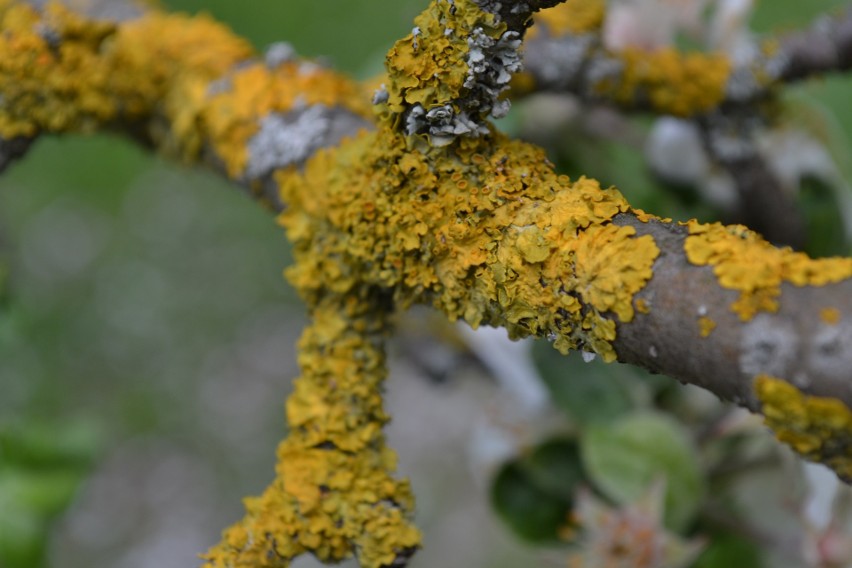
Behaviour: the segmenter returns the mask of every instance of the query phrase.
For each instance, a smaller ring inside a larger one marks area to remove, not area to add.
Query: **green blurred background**
[[[296,370],[293,347],[305,318],[303,309],[280,274],[289,261],[288,246],[271,216],[213,174],[167,163],[116,137],[41,139],[27,157],[0,178],[0,568],[165,567],[194,565],[193,555],[207,548],[241,512],[240,497],[260,492],[271,477],[275,443],[283,436],[283,401]],[[391,408],[403,409],[390,434],[401,442],[402,471],[413,477],[427,547],[411,566],[514,566],[553,565],[539,550],[522,545],[498,522],[486,499],[488,481],[469,474],[464,464],[475,414],[492,389],[477,365],[463,365],[453,378],[439,385],[416,379],[422,371],[398,357],[391,382]],[[379,72],[387,46],[408,32],[426,0],[255,0],[251,2],[174,0],[163,2],[170,10],[207,11],[262,48],[270,42],[286,39],[303,55],[324,57],[332,65],[362,78]],[[642,378],[634,369],[583,364],[576,355],[566,360],[536,348],[536,357],[560,408],[578,422],[577,391],[561,392],[558,379],[572,374],[588,378],[577,385],[616,411],[649,404],[670,382]],[[632,203],[656,213],[685,217],[709,213],[664,190],[647,172],[640,153],[604,141],[565,163],[573,175],[582,172],[622,187]],[[831,151],[847,156],[852,126],[849,79],[831,78],[795,88],[792,96],[825,114]],[[775,0],[762,2],[753,23],[757,31],[789,29],[842,1]],[[517,128],[517,113],[506,128]]]

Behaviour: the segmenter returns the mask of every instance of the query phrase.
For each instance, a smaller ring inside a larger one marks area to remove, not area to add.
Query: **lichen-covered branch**
[[[204,160],[276,207],[277,194],[267,181],[273,169],[301,164],[318,147],[333,145],[371,123],[370,105],[359,85],[330,70],[297,57],[284,43],[271,47],[264,58],[258,58],[248,43],[205,15],[193,17],[152,11],[130,14],[121,21],[84,17],[54,1],[39,8],[6,0],[0,3],[0,90],[0,156],[3,166],[39,134],[83,133],[108,129],[125,133],[167,155],[189,162]]]
[[[374,110],[358,86],[331,72],[294,58],[282,45],[257,62],[246,45],[209,20],[153,13],[120,23],[92,22],[51,3],[41,11],[20,4],[0,3],[0,95],[0,138],[117,128],[185,160],[215,162],[223,173],[257,191],[273,188],[284,207],[278,217],[294,247],[295,262],[287,276],[307,303],[312,320],[299,346],[302,374],[287,405],[290,434],[279,448],[275,480],[260,497],[246,500],[247,513],[206,556],[210,568],[288,566],[291,559],[307,551],[330,563],[355,555],[368,568],[403,566],[420,540],[408,517],[413,502],[407,484],[393,478],[394,456],[384,445],[381,385],[385,372],[382,343],[390,311],[428,303],[455,321],[506,327],[514,337],[544,336],[563,352],[578,349],[645,367],[697,385],[768,416],[768,424],[805,457],[825,462],[849,480],[852,394],[852,259],[811,260],[805,255],[773,247],[745,227],[674,223],[632,208],[616,189],[557,174],[540,148],[502,136],[487,120],[506,109],[500,96],[519,66],[520,35],[491,3],[468,0],[433,0],[412,31],[389,51],[386,89],[373,96]],[[677,93],[660,87],[670,76],[646,83],[654,60],[636,63],[635,74],[653,105],[687,115],[717,104],[728,69],[725,61],[688,60],[677,77],[695,78],[696,84]],[[346,125],[365,124],[375,115],[375,130],[333,126],[343,115]],[[359,132],[343,141],[327,132]]]
[[[420,535],[409,519],[414,503],[408,482],[395,480],[396,454],[386,446],[382,428],[389,418],[383,410],[381,391],[386,368],[383,346],[389,303],[380,291],[359,288],[339,294],[319,285],[309,293],[311,323],[299,341],[299,361],[302,372],[287,403],[288,437],[279,445],[275,479],[260,497],[245,499],[246,517],[226,531],[221,542],[205,555],[207,568],[264,567],[286,567],[298,555],[310,552],[323,562],[337,562],[355,556],[363,568],[403,566],[420,543]],[[326,259],[328,269],[333,261]]]
[[[516,92],[521,93],[534,90],[568,92],[587,100],[613,103],[625,108],[634,108],[679,116],[691,116],[705,113],[726,105],[751,104],[766,97],[781,84],[827,73],[844,71],[852,67],[852,7],[831,16],[822,16],[807,30],[764,42],[760,55],[746,65],[734,67],[725,55],[710,53],[681,53],[670,47],[649,52],[635,47],[616,52],[605,49],[600,31],[606,13],[603,0],[575,0],[542,13],[525,47],[524,74],[515,81]]]

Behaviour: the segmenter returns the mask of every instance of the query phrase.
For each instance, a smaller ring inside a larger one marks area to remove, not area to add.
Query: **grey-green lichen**
[[[477,137],[489,133],[485,121],[488,116],[501,117],[508,111],[509,102],[499,96],[507,89],[511,76],[521,68],[520,33],[508,30],[499,17],[482,9],[472,0],[435,0],[416,20],[412,33],[397,42],[386,57],[389,79],[387,95],[379,98],[407,133],[427,136],[431,144],[437,146],[448,144],[457,136]]]

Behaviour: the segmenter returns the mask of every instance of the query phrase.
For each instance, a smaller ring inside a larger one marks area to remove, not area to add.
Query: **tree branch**
[[[852,67],[852,6],[832,16],[821,16],[806,30],[775,40],[766,40],[761,56],[747,65],[733,68],[723,55],[694,53],[680,54],[669,48],[653,52],[629,49],[616,53],[604,48],[600,34],[603,13],[591,18],[584,14],[590,10],[587,4],[597,6],[599,0],[578,0],[555,9],[567,12],[578,12],[584,25],[571,24],[568,15],[562,20],[551,17],[526,44],[524,59],[524,76],[516,83],[519,94],[533,90],[568,92],[585,100],[610,102],[623,108],[645,110],[685,117],[705,113],[724,106],[750,104],[766,97],[779,85],[827,73],[844,71]]]
[[[301,165],[318,148],[336,145],[344,138],[372,125],[372,111],[361,86],[326,68],[299,58],[284,44],[275,45],[259,60],[247,42],[232,35],[225,27],[204,16],[189,17],[152,11],[134,13],[108,2],[96,2],[87,8],[98,17],[83,16],[51,1],[38,9],[22,3],[12,4],[0,12],[4,36],[0,41],[0,92],[4,98],[0,113],[0,154],[4,166],[41,134],[85,133],[97,130],[116,130],[160,152],[187,162],[201,161],[230,177],[276,210],[281,206],[269,175],[275,169]]]
[[[728,171],[739,195],[739,221],[757,231],[773,244],[790,246],[798,250],[804,249],[807,238],[805,222],[794,195],[784,189],[757,146],[754,135],[756,130],[766,126],[761,118],[759,109],[746,114],[747,107],[738,105],[731,107],[724,107],[696,119],[704,138],[704,145],[709,156],[718,164]]]
[[[279,447],[275,479],[261,496],[246,501],[247,515],[225,532],[222,541],[205,555],[208,568],[286,566],[296,557],[310,551],[322,562],[335,563],[356,555],[362,568],[403,567],[419,545],[420,535],[409,519],[414,500],[408,482],[394,479],[395,453],[386,446],[382,427],[389,419],[382,407],[381,388],[387,371],[383,349],[390,304],[380,290],[353,290],[341,296],[324,287],[321,300],[309,301],[311,325],[305,330],[298,346],[302,376],[294,382],[294,391],[287,401],[289,434]]]
[[[434,0],[411,33],[389,52],[387,89],[377,94],[378,129],[340,140],[373,115],[362,89],[330,71],[291,57],[280,45],[259,63],[245,44],[209,20],[152,13],[120,24],[89,21],[51,3],[42,12],[16,3],[0,8],[0,137],[117,129],[187,161],[205,161],[260,195],[265,182],[287,206],[278,217],[294,247],[295,264],[287,276],[308,304],[313,319],[300,344],[301,378],[287,404],[291,435],[280,445],[276,480],[260,498],[247,500],[247,514],[207,556],[211,566],[286,566],[293,556],[309,550],[327,562],[356,554],[364,567],[403,566],[420,539],[405,517],[411,505],[407,485],[392,478],[393,456],[384,446],[380,389],[385,372],[381,342],[390,310],[429,303],[452,320],[506,327],[512,336],[548,337],[560,351],[581,349],[664,373],[765,414],[778,435],[806,457],[829,464],[846,480],[852,479],[852,387],[852,259],[813,260],[791,250],[774,248],[744,227],[673,223],[631,208],[620,192],[583,177],[575,181],[556,173],[540,148],[504,137],[486,121],[505,107],[498,98],[518,64],[519,33],[471,0]],[[705,103],[689,94],[678,104],[651,87],[647,100],[689,113]],[[685,78],[699,73],[687,62]]]

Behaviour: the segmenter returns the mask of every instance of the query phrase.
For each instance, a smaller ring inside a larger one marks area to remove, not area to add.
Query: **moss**
[[[852,410],[840,400],[828,397],[808,396],[789,383],[766,375],[759,375],[754,382],[755,392],[761,403],[766,424],[775,432],[778,439],[789,445],[806,459],[826,464],[848,483],[852,481]]]
[[[819,286],[840,281],[852,277],[852,259],[840,258],[810,259],[807,255],[784,248],[773,247],[756,233],[740,225],[702,224],[691,220],[688,224],[690,234],[685,241],[684,247],[689,261],[700,266],[711,265],[721,287],[741,292],[739,297],[730,307],[744,321],[748,321],[759,312],[776,312],[779,306],[778,299],[781,293],[781,283],[787,282],[797,286]]]

